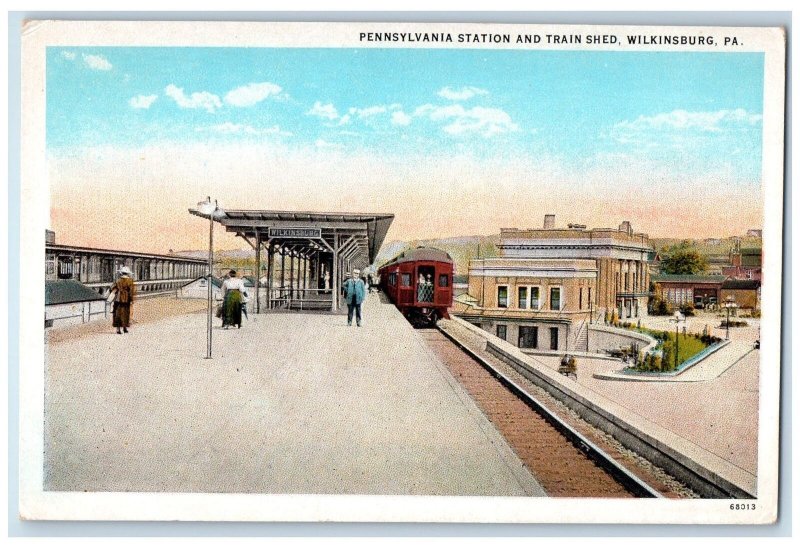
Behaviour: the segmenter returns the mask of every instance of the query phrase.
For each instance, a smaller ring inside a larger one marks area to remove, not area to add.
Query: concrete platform
[[[365,306],[364,327],[347,327],[344,316],[304,314],[252,315],[241,330],[222,330],[215,319],[213,360],[205,360],[205,314],[188,314],[135,326],[130,334],[100,333],[48,345],[45,420],[45,491],[98,491],[543,496],[543,490],[484,416],[393,307],[371,294]]]

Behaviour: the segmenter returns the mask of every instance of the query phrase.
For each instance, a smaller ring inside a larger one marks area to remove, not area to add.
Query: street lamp
[[[680,313],[680,311],[676,311],[673,318],[669,320],[675,322],[676,327],[675,332],[675,368],[677,369],[678,365],[679,343],[679,324],[685,321],[685,316]]]
[[[213,227],[214,217],[219,215],[221,211],[218,207],[217,201],[212,202],[209,196],[205,201],[197,203],[197,208],[199,213],[204,216],[208,216],[210,222],[209,227],[209,243],[208,266],[208,278],[207,282],[208,288],[207,334],[207,354],[206,359],[211,359],[212,345],[213,289]]]
[[[725,300],[726,316],[726,340],[729,340],[730,320],[730,316],[731,310],[738,308],[738,306],[735,301],[735,299],[732,295],[728,295]]]

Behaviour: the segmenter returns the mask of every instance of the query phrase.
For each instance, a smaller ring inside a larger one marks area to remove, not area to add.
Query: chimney
[[[629,221],[623,221],[619,226],[619,231],[625,232],[629,234],[632,234],[632,229],[631,225]]]
[[[544,224],[543,228],[546,229],[551,229],[555,228],[555,214],[546,214],[544,220]]]

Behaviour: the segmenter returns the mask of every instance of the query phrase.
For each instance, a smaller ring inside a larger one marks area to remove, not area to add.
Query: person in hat
[[[243,280],[237,277],[237,272],[231,269],[228,276],[222,284],[223,298],[222,319],[224,328],[235,326],[241,329],[242,321],[242,305],[245,288]]]
[[[128,333],[131,319],[131,309],[135,294],[135,285],[132,277],[132,273],[128,267],[124,266],[118,270],[118,278],[112,286],[110,291],[114,294],[113,299],[113,315],[112,324],[116,329],[116,334]]]
[[[344,294],[348,309],[348,326],[352,325],[352,319],[355,312],[357,326],[360,327],[362,318],[361,310],[361,306],[364,300],[366,293],[364,282],[360,277],[360,270],[353,270],[350,278],[345,281],[344,288]]]

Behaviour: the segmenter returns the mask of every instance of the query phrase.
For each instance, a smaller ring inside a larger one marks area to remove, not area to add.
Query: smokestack
[[[555,228],[555,214],[546,214],[544,218],[544,229],[551,229]]]
[[[629,221],[623,221],[619,226],[619,230],[625,232],[629,234],[632,234],[632,230],[631,225]]]

